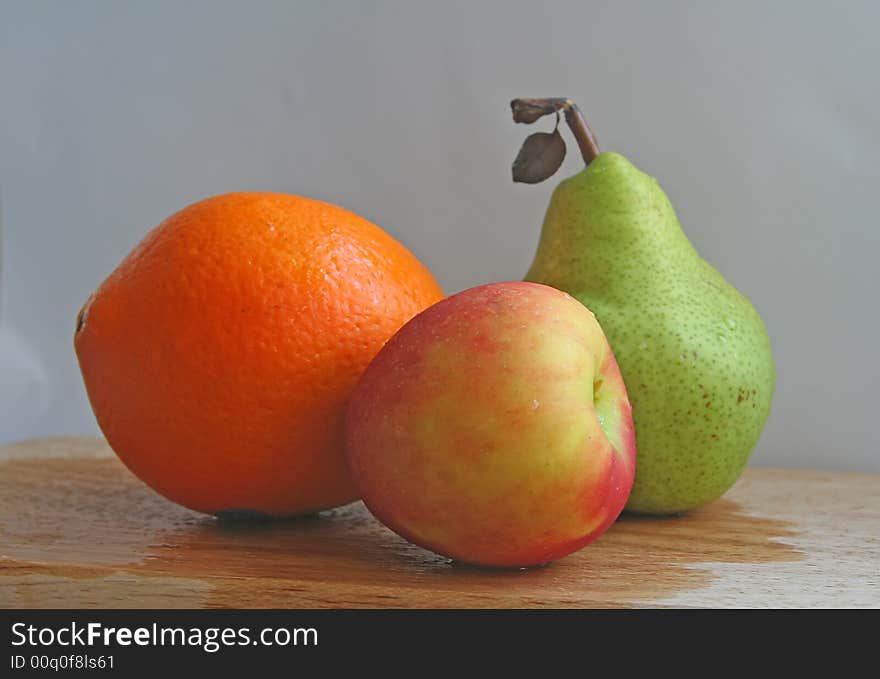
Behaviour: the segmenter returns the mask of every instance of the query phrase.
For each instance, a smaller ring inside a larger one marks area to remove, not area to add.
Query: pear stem
[[[600,154],[598,142],[591,130],[579,107],[572,102],[567,102],[571,105],[565,109],[565,115],[566,121],[577,142],[586,166]]]
[[[578,106],[568,98],[533,98],[531,99],[514,99],[511,103],[514,122],[532,123],[542,116],[562,111],[565,116],[566,122],[577,142],[586,166],[601,153],[596,139]]]

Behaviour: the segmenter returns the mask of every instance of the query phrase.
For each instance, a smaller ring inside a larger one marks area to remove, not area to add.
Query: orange
[[[302,197],[272,193],[232,193],[197,202],[167,219],[145,237],[89,298],[76,323],[75,348],[92,409],[111,447],[134,474],[167,498],[201,512],[248,510],[280,516],[312,512],[352,502],[359,496],[346,468],[343,449],[343,408],[361,373],[385,342],[409,319],[444,296],[430,272],[402,245],[372,223],[340,207]]]

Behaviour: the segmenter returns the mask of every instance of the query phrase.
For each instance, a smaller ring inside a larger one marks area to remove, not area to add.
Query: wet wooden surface
[[[263,524],[231,525],[183,509],[154,494],[121,465],[103,441],[89,437],[36,440],[0,447],[0,607],[243,607],[349,608],[366,607],[452,607],[456,608],[673,606],[680,607],[799,607],[880,606],[880,476],[806,471],[750,469],[726,497],[688,516],[658,519],[625,516],[594,544],[547,567],[522,571],[495,571],[460,566],[409,544],[378,524],[359,503],[313,518]]]

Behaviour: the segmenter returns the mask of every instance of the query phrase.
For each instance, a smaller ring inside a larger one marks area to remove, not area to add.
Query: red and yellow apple
[[[542,564],[576,551],[604,533],[623,509],[633,484],[636,452],[630,404],[618,366],[600,325],[589,310],[566,293],[544,285],[510,281],[476,287],[447,298],[414,317],[379,352],[359,381],[347,408],[345,429],[348,464],[366,505],[379,520],[411,542],[462,562],[487,566],[520,567]]]

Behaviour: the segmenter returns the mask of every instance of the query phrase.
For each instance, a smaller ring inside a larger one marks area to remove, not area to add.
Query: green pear
[[[775,383],[775,371],[769,338],[763,321],[751,303],[697,252],[682,230],[671,203],[655,179],[639,170],[620,154],[600,151],[575,105],[564,99],[514,101],[514,119],[525,123],[537,118],[535,106],[565,113],[588,164],[585,170],[561,182],[554,191],[545,217],[537,252],[526,279],[563,289],[592,310],[607,335],[622,372],[632,406],[637,446],[637,476],[626,509],[639,513],[668,514],[691,510],[722,496],[740,477],[768,419]],[[517,158],[520,168],[551,167],[559,164],[532,152],[532,158]]]

